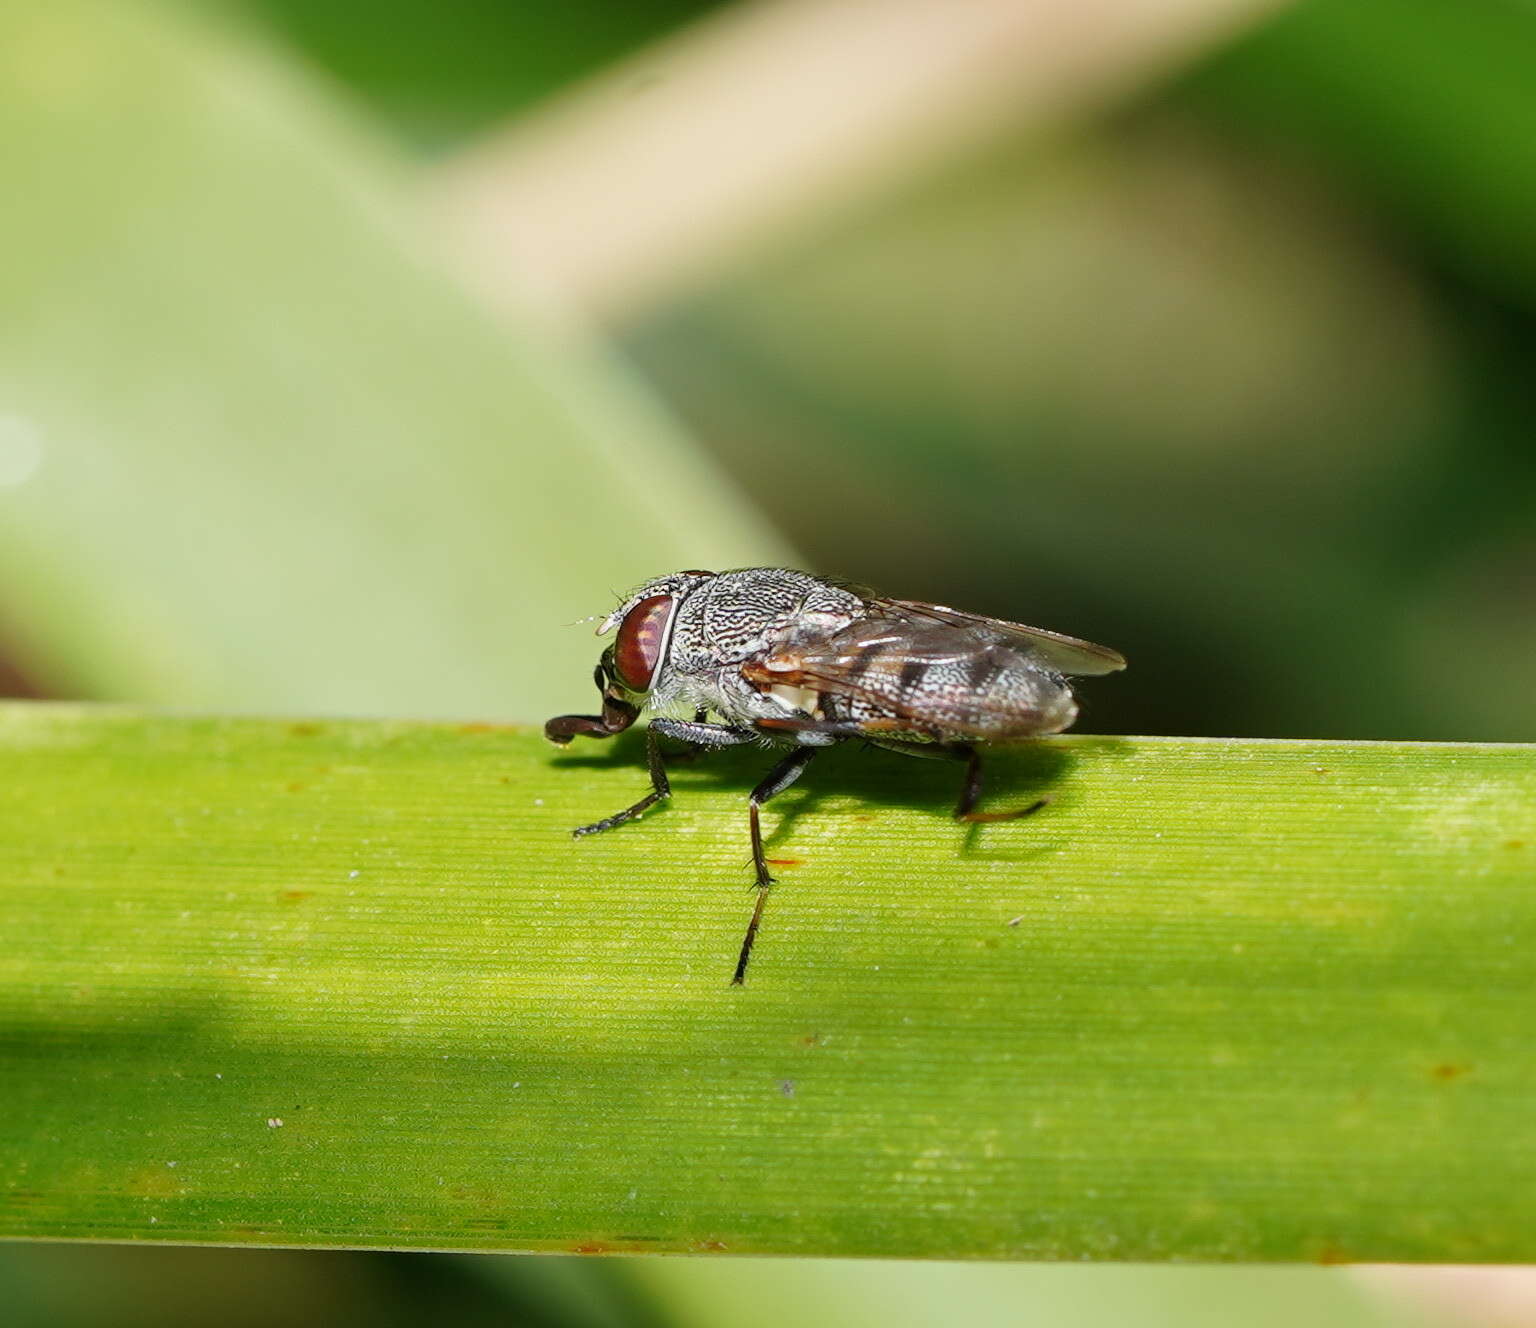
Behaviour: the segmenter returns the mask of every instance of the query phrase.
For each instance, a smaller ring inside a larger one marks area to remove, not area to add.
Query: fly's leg
[[[680,750],[670,754],[669,759],[672,763],[692,763],[702,756],[710,746],[721,746],[730,744],[705,742],[698,745],[692,745],[692,739],[678,737],[677,741],[691,744]],[[692,727],[716,729],[722,726],[707,724],[707,710],[700,708],[695,711]],[[653,724],[661,722],[665,725],[665,720],[652,720]],[[664,726],[663,733],[667,732]]]
[[[769,873],[762,841],[759,813],[759,807],[794,782],[821,748],[814,746],[800,746],[779,761],[749,795],[749,822],[758,896],[740,951],[732,981],[733,985],[741,985],[760,924],[768,889],[775,881]]]
[[[956,820],[969,823],[993,823],[1015,820],[1039,811],[1049,803],[1050,799],[1043,797],[1022,808],[1006,812],[979,813],[974,809],[981,796],[983,780],[981,756],[978,750],[970,744],[954,744],[947,749],[954,755],[967,761],[967,770],[960,797],[953,814]]]
[[[773,879],[768,872],[760,828],[759,808],[773,797],[792,785],[820,749],[811,745],[794,749],[777,763],[749,795],[749,818],[754,865],[759,888],[765,888],[773,883]]]
[[[647,731],[647,761],[652,787],[649,793],[630,807],[594,823],[574,829],[572,833],[573,837],[580,837],[601,832],[640,816],[658,802],[670,796],[670,788],[655,727],[651,725]]]
[[[768,735],[794,735],[796,741],[807,745],[830,746],[845,738],[869,738],[874,730],[868,723],[857,721],[823,720],[787,716],[762,718],[754,721],[755,728]]]
[[[652,720],[647,729],[647,762],[652,784],[651,792],[629,808],[589,825],[572,830],[573,838],[601,832],[638,817],[657,803],[670,796],[670,788],[658,737],[667,737],[698,747],[718,747],[734,745],[754,741],[753,731],[703,723],[658,718]]]
[[[716,748],[739,745],[755,741],[758,735],[752,730],[733,726],[708,723],[698,719],[691,721],[659,717],[650,720],[649,731],[688,744],[705,748]]]

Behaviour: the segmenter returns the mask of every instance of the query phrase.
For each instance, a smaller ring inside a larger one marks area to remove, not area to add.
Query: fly
[[[653,580],[634,592],[597,627],[600,636],[618,629],[595,669],[602,713],[553,717],[545,725],[546,738],[562,746],[579,734],[600,739],[623,732],[648,708],[647,759],[652,789],[634,805],[572,832],[577,837],[601,832],[640,816],[671,793],[659,739],[669,738],[696,750],[763,742],[786,750],[748,797],[749,826],[758,895],[731,981],[742,984],[772,878],[764,852],[758,809],[794,782],[820,750],[853,737],[909,755],[947,757],[965,762],[966,770],[954,816],[964,822],[1006,822],[1040,810],[1047,798],[1008,812],[978,812],[983,780],[980,744],[1017,741],[1062,732],[1079,713],[1068,677],[1104,675],[1125,668],[1125,659],[1112,649],[1052,632],[931,604],[882,597],[851,585],[784,568],[753,568],[723,572],[683,571]]]

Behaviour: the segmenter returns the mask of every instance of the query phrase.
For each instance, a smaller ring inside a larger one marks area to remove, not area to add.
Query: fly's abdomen
[[[1022,653],[994,641],[956,639],[957,634],[944,629],[910,632],[872,631],[864,623],[837,639],[838,649],[811,653],[785,649],[765,661],[780,681],[820,692],[823,714],[868,725],[872,732],[907,735],[926,740],[1003,740],[1057,733],[1070,725],[1078,712],[1070,689],[1060,676]]]
[[[964,657],[927,661],[901,657],[898,650],[870,670],[870,679],[897,713],[937,729],[946,738],[1004,739],[1058,732],[1069,726],[1077,713],[1070,689],[1058,676],[1046,672],[1012,650],[995,645]]]

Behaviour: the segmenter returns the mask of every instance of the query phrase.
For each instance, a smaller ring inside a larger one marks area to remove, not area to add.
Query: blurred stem
[[[464,154],[441,172],[435,199],[454,249],[474,282],[494,296],[515,303],[541,293],[553,309],[609,320],[625,320],[677,295],[772,236],[882,194],[1004,133],[1043,130],[1127,95],[1278,6],[1279,0],[779,0],[737,6],[629,60]]]

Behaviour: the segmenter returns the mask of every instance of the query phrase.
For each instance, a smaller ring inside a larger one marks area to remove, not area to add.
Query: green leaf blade
[[[533,733],[476,726],[163,718],[92,708],[15,705],[0,710],[0,787],[5,788],[0,963],[0,1233],[19,1236],[477,1249],[663,1250],[1022,1258],[1518,1261],[1536,1253],[1532,942],[1536,942],[1536,752],[1531,747],[1063,738],[994,759],[992,806],[1051,792],[1054,804],[1030,821],[966,830],[947,818],[956,770],[876,752],[837,751],[769,809],[770,855],[782,863],[745,988],[727,981],[752,900],[743,801],[765,754],[731,754],[677,770],[674,805],[604,836],[573,842],[569,828],[631,802],[645,786],[634,743],[554,752]]]

